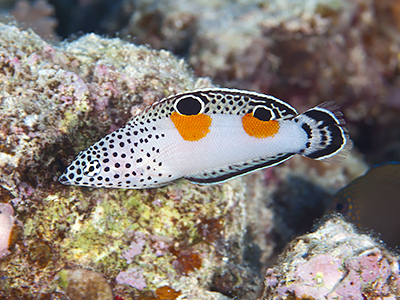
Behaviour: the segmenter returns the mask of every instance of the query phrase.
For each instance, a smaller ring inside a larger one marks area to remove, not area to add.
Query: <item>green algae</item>
[[[120,255],[128,248],[132,233],[136,231],[149,235],[156,235],[167,237],[172,241],[183,236],[188,238],[186,242],[194,240],[197,233],[196,224],[199,215],[209,215],[209,211],[215,211],[214,205],[204,206],[203,198],[208,196],[188,192],[180,201],[178,205],[165,196],[170,186],[150,195],[146,192],[132,191],[114,191],[110,192],[94,205],[89,218],[82,220],[82,215],[76,214],[68,216],[70,226],[69,233],[61,245],[62,256],[69,261],[75,261],[80,265],[88,264],[92,266],[101,265],[101,269],[120,269],[127,263]],[[58,215],[57,220],[63,212],[55,204],[54,208],[49,208],[43,213],[51,218],[54,213]],[[157,205],[152,203],[153,199],[157,199]],[[153,256],[155,254],[147,253]]]
[[[138,267],[146,280],[149,289],[154,289],[158,283],[165,281],[175,283],[170,279],[179,280],[181,275],[172,263],[180,252],[171,252],[170,249],[177,245],[186,249],[197,249],[196,252],[204,253],[209,246],[201,242],[197,226],[200,218],[220,217],[227,213],[221,207],[225,191],[220,186],[206,187],[199,187],[182,181],[156,190],[110,190],[96,189],[89,191],[83,188],[72,188],[46,196],[34,214],[25,219],[24,235],[27,240],[35,240],[36,236],[51,243],[53,253],[59,260],[45,268],[46,272],[56,273],[67,265],[74,265],[99,271],[109,278],[116,277],[120,271],[129,269],[133,266]],[[143,250],[132,258],[132,262],[128,262],[123,256],[131,244],[139,239],[144,243]],[[166,245],[158,254],[156,245],[160,240]],[[201,268],[195,272],[202,272]],[[17,271],[14,276],[19,276]]]

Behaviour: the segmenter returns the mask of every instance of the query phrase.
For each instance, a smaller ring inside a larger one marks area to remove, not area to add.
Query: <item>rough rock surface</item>
[[[100,274],[89,270],[81,269],[72,269],[70,270],[62,270],[60,276],[63,282],[61,284],[65,289],[66,293],[70,299],[82,300],[86,299],[107,300],[113,300],[113,296],[111,288],[109,284],[105,278]]]
[[[265,289],[262,299],[352,299],[356,300],[371,299],[397,299],[400,295],[400,280],[399,265],[396,257],[382,247],[381,243],[364,234],[358,234],[353,224],[347,223],[340,217],[334,217],[327,221],[316,231],[296,238],[282,255],[278,264],[273,268],[266,270]]]

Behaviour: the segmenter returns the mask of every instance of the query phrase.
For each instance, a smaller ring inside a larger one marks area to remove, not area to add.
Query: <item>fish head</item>
[[[59,182],[66,185],[113,188],[126,188],[130,189],[158,187],[164,185],[169,181],[174,179],[171,174],[164,173],[158,168],[163,164],[156,160],[157,148],[149,146],[150,150],[145,148],[138,150],[129,146],[128,139],[121,128],[119,130],[108,135],[104,138],[87,149],[80,152],[59,178]]]
[[[353,199],[354,193],[352,189],[347,188],[340,191],[335,195],[332,203],[331,210],[344,216],[354,223],[358,224],[359,220],[359,209],[357,204],[357,200]]]
[[[105,159],[104,154],[94,154],[93,152],[94,150],[92,146],[86,150],[80,152],[59,178],[59,182],[65,185],[97,186],[101,187],[104,183],[103,180],[98,180],[103,178],[106,166],[103,162]]]
[[[347,215],[347,214],[349,211],[349,203],[347,199],[345,198],[336,196],[334,199],[332,206],[333,210],[334,211],[343,215]]]

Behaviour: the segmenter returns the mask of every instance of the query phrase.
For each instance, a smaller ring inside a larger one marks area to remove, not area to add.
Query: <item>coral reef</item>
[[[66,188],[55,181],[62,171],[78,152],[100,137],[124,124],[133,114],[160,98],[183,90],[211,86],[207,79],[194,79],[184,63],[165,51],[155,51],[116,39],[105,39],[93,34],[86,35],[75,41],[62,43],[57,46],[45,42],[31,30],[25,31],[10,25],[0,24],[0,80],[3,88],[0,93],[1,116],[0,127],[0,193],[4,201],[12,203],[18,216],[24,223],[23,232],[24,238],[0,263],[0,294],[15,297],[76,293],[65,285],[63,270],[68,270],[68,282],[74,282],[74,270],[90,269],[110,280],[113,293],[125,299],[136,299],[150,295],[161,300],[167,292],[159,289],[165,286],[189,299],[224,299],[223,294],[208,291],[216,267],[223,271],[235,264],[247,271],[240,273],[241,288],[236,294],[254,294],[261,283],[254,284],[251,270],[246,268],[242,255],[242,243],[248,215],[243,204],[246,197],[245,181],[240,179],[218,186],[197,186],[180,182],[156,190],[138,191],[116,190],[112,191]]]
[[[383,248],[379,242],[366,235],[357,233],[353,225],[344,221],[341,217],[334,217],[320,226],[315,232],[296,238],[281,257],[279,263],[273,268],[268,269],[266,273],[264,296],[260,299],[354,299],[358,300],[367,299],[397,299],[400,295],[400,277],[398,261],[395,256]]]
[[[365,172],[366,166],[361,157],[353,152],[342,164],[327,164],[296,157],[281,165],[215,186],[198,186],[182,181],[157,189],[144,191],[107,190],[60,186],[56,179],[77,153],[108,133],[122,126],[135,114],[154,101],[178,92],[212,85],[208,79],[195,77],[184,62],[165,50],[157,51],[121,40],[103,38],[94,34],[83,35],[78,39],[55,44],[45,41],[32,31],[0,23],[0,201],[13,206],[16,219],[23,221],[23,240],[14,237],[13,246],[0,261],[0,298],[23,299],[80,297],[80,290],[90,294],[87,283],[78,288],[79,277],[90,271],[117,300],[156,299],[257,299],[262,293],[262,278],[266,269],[276,258],[277,252],[296,232],[299,222],[307,223],[301,230],[308,230],[312,220],[302,220],[308,215],[309,195],[318,191],[319,197],[310,198],[318,211],[313,217],[320,217],[326,193],[330,194]],[[271,93],[302,109],[325,100],[335,100],[342,105],[355,137],[360,136],[357,122],[365,122],[375,135],[365,137],[367,144],[389,135],[396,137],[399,131],[387,130],[398,125],[398,43],[398,18],[384,18],[383,10],[394,16],[398,8],[394,2],[365,0],[349,1],[254,1],[222,2],[192,1],[134,1],[129,26],[121,29],[121,34],[136,34],[136,42],[150,43],[155,47],[164,47],[188,58],[198,75],[214,77],[219,84]],[[349,231],[341,231],[351,246],[341,270],[337,269],[340,253],[332,252],[314,256],[306,243],[298,250],[302,237],[294,241],[292,248],[308,255],[291,259],[299,266],[316,271],[319,263],[324,270],[314,276],[296,273],[299,283],[291,289],[275,280],[287,275],[279,266],[268,272],[265,297],[283,297],[308,293],[315,296],[324,294],[335,281],[344,279],[331,296],[339,296],[346,290],[354,294],[397,296],[393,285],[397,283],[396,264],[391,255],[366,236],[357,234],[350,226],[337,218],[324,226],[327,248],[337,239],[340,251],[346,244],[332,232],[328,240],[327,225]],[[323,246],[318,231],[310,236],[317,249]],[[301,192],[299,200],[284,191],[288,186]],[[364,241],[363,255],[352,252],[356,247],[355,241]],[[393,280],[383,285],[386,274],[393,274]],[[306,280],[313,287],[312,291],[303,289]],[[383,141],[370,146],[385,148]],[[355,279],[360,279],[357,286],[349,284]],[[128,8],[133,1],[122,1]],[[362,265],[371,266],[369,274]],[[275,213],[281,211],[278,223]],[[290,252],[283,257],[290,261]],[[376,289],[369,289],[374,282]]]

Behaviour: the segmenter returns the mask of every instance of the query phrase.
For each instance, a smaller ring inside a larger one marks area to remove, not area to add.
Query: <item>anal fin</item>
[[[219,183],[224,182],[233,178],[241,176],[254,171],[274,166],[283,162],[290,158],[295,154],[291,153],[284,153],[279,155],[271,157],[260,158],[247,161],[240,163],[213,169],[206,170],[201,172],[190,174],[184,177],[191,182],[198,184],[215,184]]]

